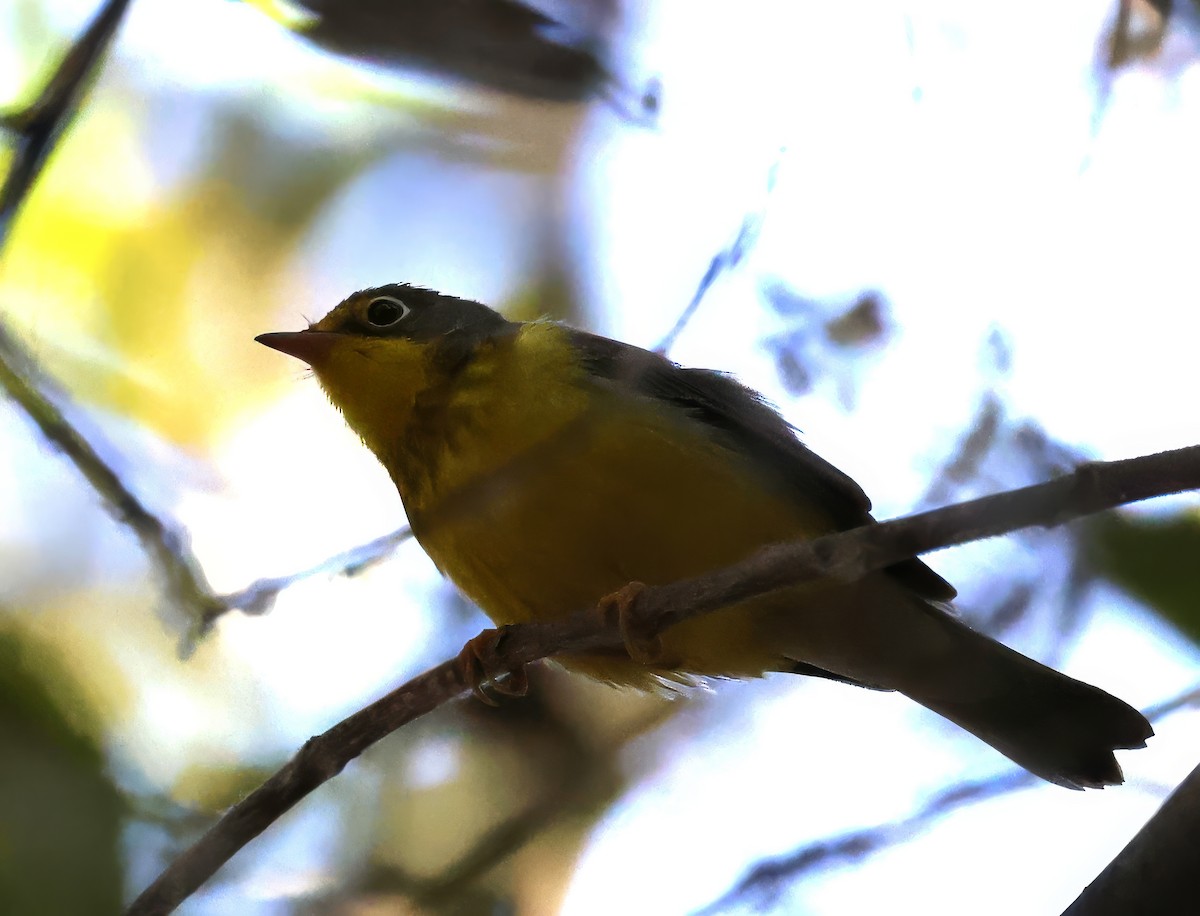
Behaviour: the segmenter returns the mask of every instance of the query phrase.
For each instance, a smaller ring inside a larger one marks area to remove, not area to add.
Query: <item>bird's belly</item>
[[[435,563],[498,624],[555,619],[585,608],[631,581],[660,585],[734,563],[770,543],[814,535],[831,529],[828,521],[815,514],[807,517],[730,452],[703,434],[625,422],[618,427],[595,422],[545,452],[535,468],[515,472],[508,483],[501,468],[471,501],[441,515],[435,510],[414,521],[418,536]],[[586,655],[559,659],[567,665],[607,681],[647,685],[657,677],[676,678],[682,674],[749,676],[777,667],[783,657],[762,629],[780,597],[726,609],[677,626],[663,635],[663,670],[652,671],[621,656]]]

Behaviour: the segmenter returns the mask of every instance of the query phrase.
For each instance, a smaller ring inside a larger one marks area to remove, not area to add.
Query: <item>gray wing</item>
[[[638,393],[667,403],[713,429],[718,440],[737,453],[751,457],[788,497],[803,506],[817,505],[843,530],[871,523],[870,502],[863,490],[848,476],[806,447],[797,437],[793,428],[755,392],[727,375],[715,371],[684,368],[659,355],[634,346],[569,328],[569,338],[587,371],[593,376],[632,386]],[[932,600],[950,600],[956,593],[953,587],[915,557],[888,567],[886,571],[920,596]]]

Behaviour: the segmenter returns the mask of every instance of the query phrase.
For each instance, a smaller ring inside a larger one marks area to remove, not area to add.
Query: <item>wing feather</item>
[[[776,484],[784,495],[803,507],[818,505],[840,531],[872,523],[869,498],[855,481],[805,446],[794,430],[758,393],[725,374],[709,370],[684,368],[658,354],[607,338],[572,329],[567,333],[587,372],[594,377],[632,387],[641,395],[659,400],[712,428],[718,440],[737,453],[751,458]],[[955,596],[953,587],[916,558],[887,567],[888,573],[926,599],[945,601]]]

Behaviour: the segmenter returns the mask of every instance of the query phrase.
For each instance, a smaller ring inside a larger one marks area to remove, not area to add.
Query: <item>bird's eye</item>
[[[374,299],[369,303],[366,314],[367,320],[374,328],[386,328],[395,325],[409,314],[412,309],[399,299],[386,296],[382,296]]]

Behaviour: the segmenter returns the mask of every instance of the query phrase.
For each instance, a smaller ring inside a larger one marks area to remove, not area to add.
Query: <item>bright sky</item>
[[[748,265],[719,283],[671,355],[682,362],[731,370],[775,400],[815,448],[862,482],[884,517],[910,508],[978,404],[985,338],[996,327],[1010,340],[1015,364],[1001,391],[1013,416],[1035,418],[1055,438],[1108,459],[1200,442],[1200,421],[1172,393],[1194,391],[1194,346],[1200,335],[1195,276],[1200,185],[1200,73],[1193,38],[1173,37],[1158,65],[1134,67],[1116,77],[1100,113],[1094,82],[1096,42],[1113,4],[812,3],[760,0],[679,4],[637,0],[630,16],[643,27],[629,49],[634,81],[656,75],[664,83],[661,128],[640,131],[597,104],[576,154],[565,218],[570,245],[580,257],[599,331],[649,346],[670,327],[714,253],[731,240],[746,212],[765,206],[764,231]],[[1006,762],[902,699],[779,678],[752,685],[722,685],[696,715],[712,719],[692,753],[668,758],[606,818],[585,853],[565,907],[568,914],[687,912],[720,896],[757,857],[789,851],[807,840],[904,816],[946,781],[1005,770]],[[1057,912],[1102,867],[1196,760],[1181,716],[1166,722],[1149,750],[1124,758],[1130,786],[1097,794],[1039,787],[964,811],[896,849],[810,880],[780,908],[818,913],[919,912],[927,914]],[[511,295],[537,254],[535,182],[520,175],[479,175],[420,153],[397,152],[351,185],[307,241],[302,257],[314,279],[278,327],[295,328],[358,286],[403,279],[497,302]],[[397,526],[401,509],[384,476],[309,381],[299,380],[294,393],[230,437],[218,454],[223,493],[184,493],[175,507],[218,589],[297,568]],[[229,754],[294,744],[432,659],[419,655],[429,624],[419,611],[441,587],[433,567],[409,544],[394,563],[359,579],[302,585],[264,619],[227,618],[211,648],[234,673],[226,704],[267,704],[275,735],[230,727]],[[243,5],[197,0],[140,0],[120,40],[119,67],[190,92],[272,92],[283,131],[309,129],[338,104],[321,105],[312,55]],[[882,289],[903,332],[856,379],[856,410],[843,411],[827,381],[801,400],[789,399],[760,343],[786,326],[756,295],[772,279],[817,298]],[[1197,658],[1171,635],[1109,593],[1064,667],[1140,705],[1188,687]],[[273,912],[269,888],[318,885],[329,853],[296,823],[277,835],[251,882],[193,903],[192,912]],[[175,696],[146,694],[140,725],[167,736],[183,721]],[[176,745],[145,754],[168,774],[202,738],[181,734]],[[296,505],[294,493],[335,470],[344,487]],[[322,683],[309,676],[313,656],[353,661]],[[59,0],[65,23],[79,23],[94,3]],[[429,761],[428,779],[453,775],[448,747]],[[951,553],[932,562],[956,580],[972,571]],[[1032,654],[1045,648],[1037,632],[1020,632]],[[778,184],[767,195],[768,172],[778,163]]]

